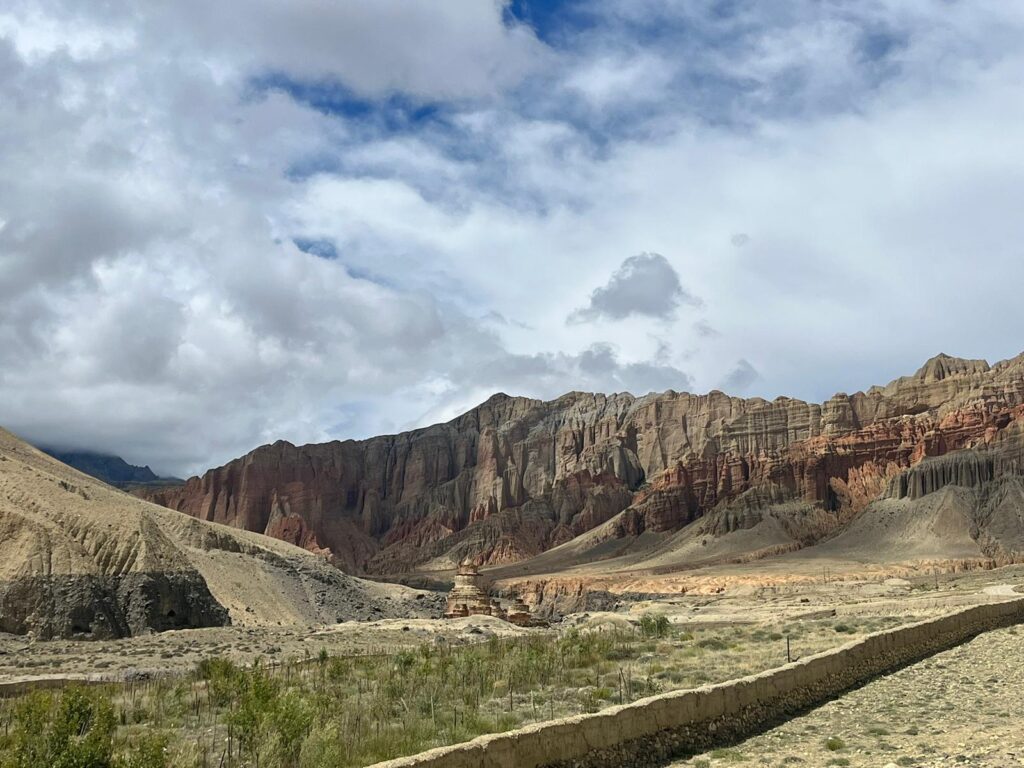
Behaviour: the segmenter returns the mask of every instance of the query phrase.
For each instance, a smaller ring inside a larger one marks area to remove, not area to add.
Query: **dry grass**
[[[652,617],[636,626],[589,625],[558,635],[554,632],[511,638],[494,637],[478,645],[457,647],[442,641],[388,654],[333,658],[325,651],[313,658],[243,668],[223,658],[207,659],[191,676],[106,686],[95,692],[113,708],[118,728],[111,748],[124,752],[145,734],[165,734],[168,741],[167,764],[177,767],[301,766],[305,768],[358,766],[554,717],[592,711],[659,692],[735,678],[785,663],[787,636],[794,656],[810,654],[845,642],[853,636],[898,623],[896,619],[871,619],[837,625],[835,620],[709,628],[685,632]],[[0,704],[0,720],[14,733],[20,728],[16,700]]]

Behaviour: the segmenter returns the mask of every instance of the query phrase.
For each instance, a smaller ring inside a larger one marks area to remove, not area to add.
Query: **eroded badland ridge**
[[[367,582],[340,572],[315,555],[278,540],[193,519],[118,491],[53,459],[0,429],[0,632],[48,637],[118,637],[168,629],[218,626],[230,623],[243,626],[331,623],[347,619],[424,614],[431,600],[407,588]]]
[[[139,495],[198,518],[266,534],[329,556],[345,571],[391,575],[447,569],[467,555],[491,566],[527,562],[509,572],[554,572],[599,559],[657,572],[802,550],[807,547],[869,559],[987,558],[1008,560],[1024,548],[1023,493],[1019,472],[1024,435],[1024,355],[995,364],[938,355],[912,375],[854,395],[839,394],[824,403],[665,392],[643,396],[571,393],[550,402],[498,395],[450,422],[396,435],[297,447],[283,441],[262,447],[177,488],[139,489]]]

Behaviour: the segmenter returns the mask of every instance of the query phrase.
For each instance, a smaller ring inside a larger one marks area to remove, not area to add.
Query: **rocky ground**
[[[154,674],[192,670],[202,657],[225,656],[245,665],[260,655],[266,659],[287,660],[317,655],[323,647],[332,655],[374,653],[423,644],[442,637],[454,642],[474,642],[493,634],[520,634],[523,630],[488,616],[451,620],[388,616],[375,621],[352,621],[329,625],[238,626],[177,630],[115,640],[68,639],[47,641],[0,633],[0,682],[31,677],[70,676],[118,679],[142,672]],[[808,638],[816,636],[811,625],[846,625],[856,633],[872,630],[874,620],[897,616],[900,622],[927,617],[979,602],[1006,599],[1024,579],[1024,567],[1015,566],[991,571],[922,577],[913,581],[892,579],[885,582],[845,581],[771,588],[736,587],[714,595],[686,595],[629,600],[611,611],[592,611],[571,615],[551,629],[555,632],[607,623],[611,626],[637,620],[645,614],[665,615],[680,631],[699,633],[712,628],[763,629],[770,634],[807,625]],[[781,662],[780,640],[754,644],[746,640],[746,654],[774,654],[775,662],[757,662],[760,669]],[[811,653],[794,634],[793,655]],[[835,631],[835,643],[851,639],[854,635]],[[823,636],[815,641],[814,648],[830,647]],[[715,679],[735,677],[722,671]]]
[[[282,627],[220,627],[171,631],[121,639],[101,641],[64,640],[34,641],[27,637],[0,633],[0,683],[40,678],[60,677],[78,679],[122,680],[144,675],[191,672],[203,658],[222,656],[241,664],[249,664],[258,657],[271,662],[293,661],[316,656],[323,650],[334,656],[386,653],[444,639],[453,644],[476,642],[493,635],[504,636],[523,634],[529,631],[490,617],[471,617],[449,621],[418,619],[392,619],[369,622],[348,622],[320,628],[298,626]]]
[[[1024,665],[1018,663],[1024,653],[1024,629],[1015,627],[983,634],[968,643],[880,679],[767,732],[729,748],[721,749],[673,764],[675,768],[705,768],[742,764],[762,766],[847,766],[868,768],[962,766],[985,768],[1024,766],[1024,701],[1019,694],[1024,688]]]

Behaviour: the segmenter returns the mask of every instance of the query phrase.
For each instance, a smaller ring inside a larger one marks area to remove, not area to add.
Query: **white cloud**
[[[589,22],[554,50],[503,16],[499,2],[334,4],[261,0],[243,17],[225,5],[189,3],[145,7],[18,0],[0,12],[0,423],[39,440],[110,450],[171,473],[195,471],[273,439],[314,440],[388,432],[457,412],[497,390],[549,398],[569,389],[642,391],[727,386],[750,394],[825,397],[904,374],[939,349],[996,359],[1020,352],[1023,225],[1016,202],[1024,192],[1024,142],[1019,84],[1024,74],[1024,11],[1005,3],[795,3],[771,16],[761,3],[739,2],[730,13],[711,13],[707,4],[653,0],[588,6]],[[296,82],[342,100],[335,110],[293,97]],[[306,238],[331,243],[336,259],[303,253],[293,243]],[[670,256],[640,264],[622,258],[645,250]],[[701,311],[674,311],[689,295],[702,297]],[[615,322],[564,323],[581,305],[586,316]]]
[[[673,69],[672,64],[659,56],[642,52],[637,54],[619,57],[584,58],[577,69],[568,75],[565,85],[569,90],[578,91],[594,107],[599,109],[610,104],[620,105],[624,102],[642,102],[658,98],[670,83]]]
[[[177,25],[183,38],[199,44],[208,55],[231,57],[232,65],[242,61],[252,69],[276,69],[302,79],[337,80],[361,94],[403,92],[426,98],[457,98],[498,92],[503,87],[515,84],[523,75],[544,63],[545,51],[526,27],[503,24],[500,0],[450,0],[442,4],[425,0],[375,0],[371,3],[282,2],[278,0],[260,0],[248,4],[243,14],[234,6],[193,0],[170,5],[171,23]]]

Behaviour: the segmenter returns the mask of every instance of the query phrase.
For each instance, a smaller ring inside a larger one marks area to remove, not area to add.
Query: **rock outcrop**
[[[702,517],[710,537],[766,524],[779,534],[772,547],[802,546],[827,536],[889,492],[892,482],[908,482],[907,493],[928,493],[943,477],[895,479],[927,458],[988,446],[1024,418],[1024,356],[996,364],[938,355],[913,375],[853,395],[839,394],[820,405],[791,399],[741,399],[715,391],[705,395],[670,392],[642,396],[571,393],[550,402],[498,395],[451,422],[397,435],[298,447],[284,442],[266,446],[175,488],[139,489],[138,494],[198,518],[277,536],[309,550],[326,553],[345,571],[383,574],[450,569],[467,554],[489,565],[519,562],[598,529],[608,538],[674,533]]]

